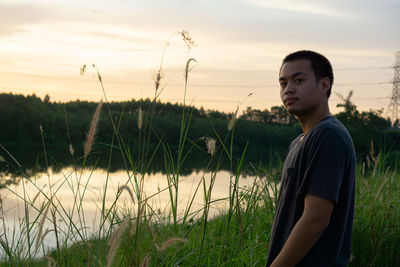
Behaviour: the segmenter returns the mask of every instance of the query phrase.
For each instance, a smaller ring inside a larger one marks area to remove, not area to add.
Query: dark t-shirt
[[[272,229],[267,266],[275,259],[283,247],[293,228],[303,213],[305,195],[310,194],[334,200],[335,205],[331,215],[330,222],[327,228],[310,251],[296,266],[346,266],[350,257],[352,229],[354,210],[355,166],[356,162],[354,146],[350,135],[344,126],[334,117],[328,116],[321,121],[309,132],[304,137],[300,134],[291,144],[283,168],[280,192]]]

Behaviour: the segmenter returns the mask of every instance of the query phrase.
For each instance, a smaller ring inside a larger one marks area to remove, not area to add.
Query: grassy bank
[[[365,177],[361,175],[357,180],[356,202],[355,207],[352,255],[352,261],[350,266],[398,266],[400,262],[400,254],[397,252],[400,244],[400,175],[396,172],[391,172],[389,168],[384,172],[376,173],[372,172]]]
[[[268,247],[269,233],[272,224],[274,207],[274,191],[264,177],[257,180],[252,187],[242,189],[233,200],[239,202],[224,214],[210,219],[207,214],[209,206],[205,205],[203,209],[194,211],[197,216],[189,215],[185,218],[179,219],[177,224],[173,224],[172,213],[167,216],[159,214],[142,204],[140,216],[126,214],[122,217],[116,218],[114,223],[101,238],[90,238],[68,246],[63,245],[39,259],[26,257],[16,249],[10,249],[8,256],[2,261],[2,266],[16,265],[43,266],[47,265],[68,266],[179,266],[234,266],[261,266],[265,264]],[[388,170],[384,172],[372,171],[366,175],[359,174],[357,178],[356,199],[354,222],[352,258],[349,266],[396,266],[400,261],[397,249],[400,242],[400,197],[400,177],[398,173]],[[3,237],[2,240],[3,249],[6,249]]]

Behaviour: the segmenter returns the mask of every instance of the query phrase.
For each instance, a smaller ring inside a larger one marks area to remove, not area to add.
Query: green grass
[[[400,255],[398,251],[400,244],[400,173],[387,171],[384,173],[373,173],[365,177],[360,176],[357,180],[357,188],[353,232],[352,260],[350,266],[397,266],[400,262]]]

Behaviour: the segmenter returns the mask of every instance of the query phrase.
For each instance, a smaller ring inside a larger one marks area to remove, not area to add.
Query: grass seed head
[[[229,120],[228,128],[227,126],[228,131],[231,131],[234,127],[235,124],[238,111],[242,103],[248,98],[254,94],[251,91],[244,99],[239,102],[236,108],[236,110],[233,114],[230,121]]]
[[[172,245],[178,243],[178,242],[187,243],[188,241],[187,239],[174,237],[175,238],[171,238],[167,240],[162,244],[161,249],[162,251],[165,250]]]
[[[98,104],[91,123],[90,127],[84,147],[84,156],[87,157],[87,156],[90,152],[92,148],[97,130],[98,123],[99,121],[100,113],[103,102],[102,99]]]
[[[201,137],[200,140],[204,140],[208,151],[207,153],[212,155],[212,157],[215,153],[216,149],[216,139],[211,137]]]
[[[203,140],[204,140],[208,151],[207,153],[212,155],[213,156],[215,154],[216,150],[216,139],[211,137],[201,137],[198,139]]]
[[[120,224],[118,228],[113,234],[110,238],[108,244],[110,247],[107,257],[107,267],[113,266],[112,265],[118,249],[121,242],[122,236],[128,228],[130,222],[130,218],[128,217]]]
[[[47,234],[53,231],[52,229],[46,228],[46,229],[41,238],[43,240]]]
[[[216,139],[212,138],[208,138],[206,142],[207,150],[208,148],[208,153],[212,155],[212,157],[215,153],[216,147]]]
[[[133,203],[135,203],[134,196],[129,186],[125,185],[123,185],[118,188],[118,192],[122,192],[124,190],[128,191],[129,194]]]
[[[196,42],[192,39],[188,31],[184,30],[180,31],[179,34],[180,34],[188,49],[189,52],[192,48],[197,46]]]
[[[80,75],[84,75],[84,74],[86,71],[86,64],[84,64],[80,69]]]
[[[371,165],[371,163],[368,155],[366,155],[367,165],[369,169]]]
[[[35,247],[36,252],[39,247],[39,243],[43,240],[44,234],[42,237],[42,234],[44,223],[45,220],[50,206],[52,205],[48,201],[47,206],[42,216],[42,218],[40,222],[39,223],[38,230],[38,234],[36,238]]]
[[[160,87],[161,81],[164,76],[164,75],[161,68],[159,70],[154,73],[153,79],[155,83],[155,87],[156,93]]]
[[[102,82],[102,78],[99,70],[93,63],[92,66],[94,69],[97,75],[98,79],[100,82],[101,83]]]
[[[73,156],[74,156],[75,151],[72,145],[73,144],[69,144],[69,151],[72,157]]]
[[[237,113],[238,111],[238,107],[235,112],[233,114],[230,121],[229,120],[228,129],[227,127],[228,131],[231,131],[233,128],[235,124],[236,120]]]
[[[142,261],[139,266],[141,267],[145,267],[149,266],[151,258],[151,256],[147,255]]]
[[[365,175],[365,162],[363,162],[362,165],[362,172],[361,172],[364,177]]]
[[[143,118],[143,113],[141,107],[139,107],[138,116],[138,129],[140,130],[142,128]]]

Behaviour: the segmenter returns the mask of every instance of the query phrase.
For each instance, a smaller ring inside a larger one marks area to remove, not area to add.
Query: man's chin
[[[297,118],[302,117],[307,115],[309,113],[305,110],[299,109],[297,109],[294,107],[289,107],[285,109],[289,112],[288,113],[296,117]]]
[[[291,106],[287,107],[285,107],[289,114],[290,113],[292,115],[296,116],[297,113],[298,115],[299,111],[297,109]]]

